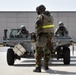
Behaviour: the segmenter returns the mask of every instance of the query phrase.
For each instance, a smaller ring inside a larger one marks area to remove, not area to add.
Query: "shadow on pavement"
[[[76,68],[76,60],[71,60],[70,64],[68,65],[64,65],[62,61],[61,61],[57,63],[57,61],[55,61],[49,62],[49,66],[65,66],[63,67],[70,66],[68,67],[73,66],[75,66]],[[14,64],[14,66],[23,67],[27,66],[25,67],[35,66],[35,60],[23,60],[25,61],[20,61],[22,62],[18,64]],[[43,65],[43,60],[42,63]],[[62,63],[61,64],[61,62],[62,62]]]
[[[33,62],[32,64],[30,63],[28,64],[14,64],[15,67],[34,67],[35,65]],[[76,67],[76,64],[65,65],[63,64],[49,64],[50,68],[52,65],[52,67],[55,66],[59,67],[57,66],[61,67],[61,66],[65,67],[69,67],[73,66]]]
[[[45,70],[44,72],[41,73],[49,73],[49,74],[61,74],[62,75],[62,74],[68,74],[68,75],[70,74],[73,75],[74,74],[76,75],[76,72],[60,71],[59,70],[53,70],[53,69],[49,68],[49,70]],[[15,64],[14,66],[16,67],[35,67],[35,64]],[[58,65],[58,64],[55,64],[51,66],[60,66],[60,65],[63,66],[63,65],[60,64]],[[42,67],[42,69],[45,69]],[[76,66],[76,64],[74,64]],[[64,65],[65,66],[65,65]],[[70,65],[69,65],[70,66]],[[73,66],[73,65],[72,65]]]
[[[34,60],[32,59],[29,60],[27,59],[23,60],[22,62],[26,62],[24,63],[28,62],[27,63],[31,62],[35,62],[35,58]],[[48,62],[63,62],[63,58],[62,60],[53,60],[53,59]],[[76,62],[76,56],[72,57],[71,58],[71,62]],[[44,61],[43,59],[42,62]]]
[[[72,72],[62,71],[49,69],[50,70],[45,70],[46,73],[53,74],[62,74],[60,75],[65,74],[69,74],[67,75],[71,74],[71,75],[75,74],[76,75],[76,72]]]
[[[15,67],[31,67],[35,66],[35,64],[14,64]]]

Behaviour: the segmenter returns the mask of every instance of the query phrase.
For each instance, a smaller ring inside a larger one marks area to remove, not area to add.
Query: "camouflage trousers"
[[[51,48],[51,42],[52,36],[51,36],[48,34],[43,35],[47,38],[47,42],[45,46],[44,47],[40,47],[36,46],[36,66],[41,66],[42,65],[41,62],[43,56],[44,59],[44,66],[48,66],[49,60],[50,60]]]

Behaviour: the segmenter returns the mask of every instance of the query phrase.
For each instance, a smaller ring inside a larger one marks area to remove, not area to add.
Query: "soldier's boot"
[[[45,70],[48,70],[50,68],[47,66],[45,66]]]
[[[41,72],[41,66],[37,67],[32,71],[37,72]]]
[[[44,69],[47,70],[50,68],[48,66],[49,60],[48,58],[43,61],[45,61],[44,64]]]

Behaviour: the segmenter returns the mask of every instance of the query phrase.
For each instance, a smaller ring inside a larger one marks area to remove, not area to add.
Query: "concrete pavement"
[[[49,70],[44,70],[44,67],[42,67],[42,72],[41,73],[37,73],[33,72],[33,70],[35,67],[35,59],[33,59],[29,58],[31,59],[23,58],[20,60],[16,60],[15,65],[14,66],[10,66],[7,64],[6,57],[7,49],[9,48],[5,47],[0,47],[0,75],[63,75],[67,74],[70,75],[68,74],[72,75],[76,75],[76,46],[75,49],[75,55],[72,55],[72,51],[71,54],[71,61],[70,65],[64,65],[62,61],[63,60],[59,60],[53,59],[55,60],[50,59],[49,66]],[[72,49],[71,46],[70,49]]]

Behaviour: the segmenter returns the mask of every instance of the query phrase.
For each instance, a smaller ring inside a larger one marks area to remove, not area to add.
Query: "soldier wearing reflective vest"
[[[42,66],[41,61],[42,57],[44,56],[44,66],[45,70],[48,70],[49,69],[48,64],[50,58],[51,50],[51,42],[54,31],[53,17],[51,16],[49,11],[45,11],[45,9],[46,9],[44,5],[41,5],[37,7],[36,10],[36,11],[38,15],[35,28],[36,32],[36,37],[37,37],[36,41],[37,39],[36,44],[36,58],[35,56],[36,60],[36,69],[35,67],[34,72],[41,72],[41,64]]]

